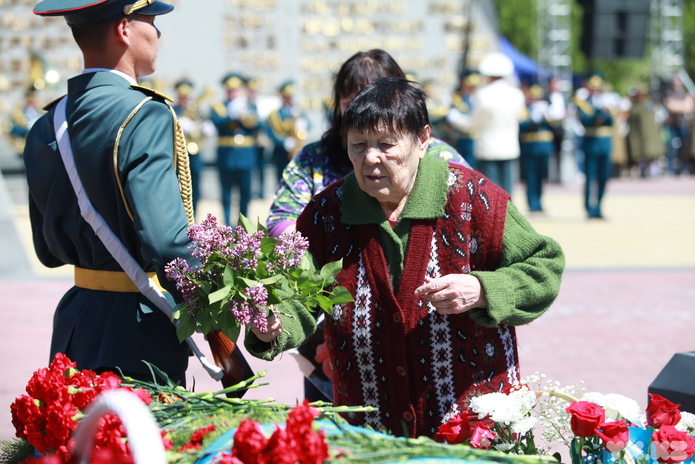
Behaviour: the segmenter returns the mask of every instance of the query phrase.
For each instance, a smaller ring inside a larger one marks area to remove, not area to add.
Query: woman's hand
[[[275,314],[270,313],[267,319],[267,332],[262,332],[255,323],[251,323],[250,326],[251,331],[256,335],[258,339],[262,341],[267,343],[271,342],[277,338],[282,332],[282,324],[280,318],[275,315]]]
[[[484,290],[477,278],[468,274],[450,274],[445,276],[433,279],[429,277],[425,277],[425,284],[415,290],[415,296],[424,296],[434,307],[441,314],[458,314],[463,313],[473,308],[485,308],[487,304]]]

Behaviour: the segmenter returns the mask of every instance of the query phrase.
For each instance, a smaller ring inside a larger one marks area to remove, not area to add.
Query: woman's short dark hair
[[[333,105],[331,117],[331,125],[322,138],[322,144],[334,169],[344,172],[352,171],[352,166],[344,149],[344,145],[340,137],[340,131],[342,120],[339,102],[341,99],[358,91],[376,79],[388,76],[405,78],[405,74],[392,56],[382,49],[374,49],[367,51],[357,52],[344,62],[335,77],[333,89]]]
[[[429,123],[427,108],[427,96],[425,92],[414,86],[412,82],[398,77],[384,77],[376,80],[365,87],[358,93],[348,106],[343,116],[341,131],[341,138],[346,141],[349,130],[368,131],[376,130],[380,125],[384,125],[388,131],[403,134],[409,134],[416,138]]]

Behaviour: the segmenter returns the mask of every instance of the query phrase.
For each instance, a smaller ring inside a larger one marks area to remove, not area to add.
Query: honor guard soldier
[[[286,81],[279,89],[279,94],[282,102],[281,107],[271,112],[268,117],[267,124],[267,132],[274,146],[272,159],[275,166],[278,182],[282,179],[283,171],[289,161],[302,147],[308,135],[309,121],[294,101],[294,96],[296,92],[295,84],[291,81]]]
[[[23,154],[26,142],[26,138],[31,128],[38,118],[41,116],[42,112],[37,102],[36,93],[36,89],[32,84],[27,90],[25,94],[25,98],[22,104],[15,107],[10,116],[10,127],[9,134],[14,148],[19,157]]]
[[[585,99],[575,96],[573,100],[576,107],[579,120],[585,130],[581,147],[584,154],[584,162],[585,184],[584,192],[585,208],[589,218],[603,219],[601,205],[607,183],[612,171],[611,156],[613,127],[613,118],[602,98],[602,88],[604,84],[604,79],[600,73],[593,73],[586,82],[589,96]]]
[[[544,98],[544,90],[538,85],[532,85],[528,90],[528,110],[526,116],[519,125],[520,148],[521,152],[520,156],[526,180],[527,201],[530,212],[543,212],[541,201],[543,182],[548,176],[549,161],[554,148],[553,142],[554,136],[549,119],[549,103]]]
[[[246,79],[246,87],[249,112],[253,113],[260,122],[254,134],[256,141],[257,164],[256,168],[258,176],[257,190],[253,197],[263,199],[265,196],[265,172],[266,168],[265,147],[259,138],[262,130],[263,120],[259,113],[258,93],[260,89],[260,82],[258,78],[251,77]]]
[[[245,82],[242,76],[236,73],[230,73],[224,77],[222,81],[226,94],[226,102],[217,102],[212,106],[211,120],[217,129],[218,137],[217,159],[216,164],[220,181],[222,204],[225,224],[232,225],[231,218],[232,188],[239,188],[239,212],[248,218],[248,206],[251,200],[252,186],[252,176],[257,164],[257,151],[256,136],[259,126],[258,114],[250,110],[248,100],[245,94]]]
[[[476,89],[483,82],[479,72],[474,70],[470,70],[465,73],[460,82],[459,87],[452,97],[451,106],[447,115],[446,120],[452,128],[451,142],[471,167],[475,168],[476,162],[474,154],[474,136],[470,128],[473,105],[473,96]]]
[[[154,23],[157,16],[171,12],[174,7],[158,0],[44,0],[36,6],[33,13],[44,16],[64,16],[82,53],[85,70],[68,81],[67,96],[47,106],[47,112],[31,127],[24,156],[29,192],[29,205],[34,246],[40,261],[47,267],[75,266],[75,286],[69,289],[58,305],[53,322],[51,357],[63,352],[82,369],[119,372],[135,378],[152,381],[153,365],[175,383],[184,384],[190,348],[180,341],[165,309],[181,301],[173,283],[165,277],[165,266],[177,257],[195,263],[188,250],[187,226],[192,223],[188,166],[183,137],[167,97],[137,85],[140,78],[155,72],[160,33]],[[157,284],[170,292],[162,293]]]
[[[192,98],[194,83],[185,77],[175,83],[176,99],[173,107],[179,120],[186,139],[186,146],[189,157],[191,176],[193,206],[195,211],[201,192],[200,181],[205,164],[201,154],[202,146],[206,138],[214,135],[215,129],[211,122],[201,114],[199,103],[207,95],[204,93],[197,101]]]

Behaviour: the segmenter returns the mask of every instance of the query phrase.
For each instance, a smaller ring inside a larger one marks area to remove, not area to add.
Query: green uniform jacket
[[[176,287],[165,278],[164,266],[176,257],[189,257],[186,216],[174,167],[174,126],[172,114],[162,98],[156,95],[137,112],[123,130],[119,145],[117,168],[125,197],[133,213],[133,218],[129,217],[114,171],[114,144],[120,127],[138,104],[148,96],[145,91],[133,87],[121,76],[107,71],[79,75],[69,80],[66,112],[71,142],[77,170],[91,203],[145,271],[156,271],[161,283],[172,292]],[[73,287],[63,297],[55,313],[51,351],[51,358],[58,352],[66,353],[81,370],[118,367],[128,372],[147,373],[149,368],[140,360],[146,360],[171,375],[184,375],[188,361],[188,347],[178,341],[174,326],[164,314],[139,293],[118,293]],[[122,271],[117,263],[81,216],[74,193],[56,145],[53,123],[53,107],[31,129],[24,158],[29,191],[29,205],[35,250],[41,262],[50,268],[68,264],[95,270]]]

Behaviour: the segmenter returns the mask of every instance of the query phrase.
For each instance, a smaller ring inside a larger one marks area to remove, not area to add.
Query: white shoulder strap
[[[77,198],[81,214],[114,258],[139,289],[142,294],[146,297],[171,319],[173,311],[169,302],[158,288],[154,282],[139,265],[119,239],[108,226],[101,215],[94,208],[86,194],[76,169],[69,136],[67,131],[66,108],[67,97],[63,97],[56,106],[54,114],[54,128],[60,153]],[[207,360],[192,338],[188,337],[186,341],[203,366],[213,379],[220,380],[224,374],[222,370]]]

